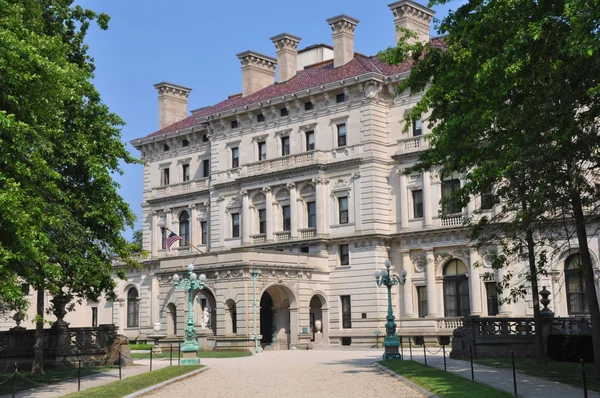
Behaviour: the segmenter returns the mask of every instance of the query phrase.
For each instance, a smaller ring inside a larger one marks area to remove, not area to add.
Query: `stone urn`
[[[167,337],[166,334],[160,334],[161,328],[161,323],[158,321],[153,324],[153,329],[155,333],[152,335],[148,335],[148,337],[154,340],[154,344],[152,348],[152,353],[155,354],[162,354],[162,350],[159,344],[159,340],[163,339]]]
[[[322,327],[322,321],[320,320],[316,320],[314,324],[315,326],[316,333],[321,333]]]

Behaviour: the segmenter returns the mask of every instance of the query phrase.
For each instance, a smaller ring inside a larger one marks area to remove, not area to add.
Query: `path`
[[[293,351],[268,351],[249,357],[226,359],[201,359],[202,363],[211,367],[208,371],[180,382],[170,385],[146,397],[158,398],[187,396],[193,390],[197,396],[204,396],[213,398],[230,397],[325,397],[338,398],[359,397],[363,398],[372,397],[423,397],[423,395],[400,381],[386,374],[379,373],[372,364],[380,359],[381,352],[372,350],[335,350]]]

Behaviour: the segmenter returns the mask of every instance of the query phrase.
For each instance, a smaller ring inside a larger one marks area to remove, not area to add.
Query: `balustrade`
[[[276,242],[277,241],[285,241],[290,240],[290,231],[283,231],[279,232],[275,232],[274,234]]]
[[[299,229],[300,234],[300,238],[304,239],[309,238],[315,237],[316,235],[316,228],[305,228],[303,229]]]

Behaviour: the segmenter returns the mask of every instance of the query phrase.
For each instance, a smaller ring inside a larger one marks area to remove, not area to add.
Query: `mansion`
[[[392,288],[393,308],[401,335],[449,336],[465,315],[527,317],[533,316],[531,295],[516,303],[502,304],[493,279],[483,277],[488,272],[501,281],[506,270],[492,271],[489,253],[472,248],[462,221],[480,211],[492,213],[496,210],[485,195],[473,198],[466,208],[455,208],[448,202],[441,217],[441,200],[463,184],[462,175],[434,170],[428,172],[404,174],[428,145],[429,127],[425,117],[405,129],[403,118],[420,98],[395,90],[410,70],[410,62],[392,67],[376,58],[355,52],[354,37],[360,32],[359,21],[345,14],[326,20],[332,29],[332,45],[319,44],[301,48],[301,38],[285,32],[273,37],[275,57],[251,51],[236,54],[241,64],[242,89],[216,105],[188,111],[189,88],[166,82],[156,84],[159,106],[159,131],[132,141],[144,161],[143,247],[149,254],[139,270],[127,270],[128,280],[118,282],[118,302],[85,303],[64,318],[75,326],[112,323],[131,339],[146,339],[157,321],[169,338],[182,340],[188,310],[186,293],[174,289],[173,274],[185,275],[187,264],[194,264],[196,273],[207,275],[204,289],[198,291],[194,300],[197,328],[211,347],[253,348],[255,328],[261,346],[284,349],[308,345],[375,345],[377,332],[385,333],[387,290],[376,285],[374,274],[390,259],[396,273],[407,270],[406,285]],[[551,292],[550,308],[560,317],[586,314],[587,310],[583,296],[583,282],[576,270],[578,259],[576,246],[554,259],[550,273],[539,281]],[[401,34],[394,29],[401,26],[416,31],[420,41],[430,41],[430,27],[433,11],[410,0],[390,4],[389,38],[380,44],[381,48],[395,44]],[[594,260],[599,256],[598,235],[589,243]],[[183,237],[168,250],[167,240],[171,231]],[[515,276],[525,264],[512,265]]]

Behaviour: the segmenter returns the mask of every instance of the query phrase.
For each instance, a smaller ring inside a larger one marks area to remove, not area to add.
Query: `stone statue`
[[[210,325],[209,326],[210,320],[210,313],[208,309],[208,307],[204,307],[202,313],[202,322],[201,327],[205,329],[208,329]]]

